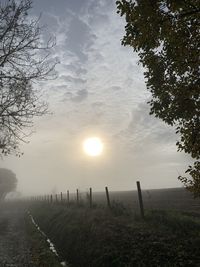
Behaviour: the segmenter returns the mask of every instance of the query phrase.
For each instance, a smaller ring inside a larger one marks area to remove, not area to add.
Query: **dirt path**
[[[27,212],[27,208],[25,202],[19,202],[17,203],[12,202],[8,203],[0,204],[0,267],[61,267],[61,259],[52,252],[49,247],[49,244],[46,239],[36,228]]]
[[[22,267],[33,266],[35,267],[33,263],[32,263],[30,247],[28,242],[26,230],[25,225],[25,208],[19,205],[13,204],[9,204],[0,205],[0,266],[3,267]]]

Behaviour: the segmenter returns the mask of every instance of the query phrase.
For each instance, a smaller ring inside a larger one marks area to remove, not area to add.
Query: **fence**
[[[77,206],[78,205],[82,202],[82,198],[79,190],[77,189],[76,188],[76,193],[74,198],[74,194],[71,194],[71,200],[70,197],[70,193],[68,189],[66,194],[65,195],[62,191],[60,194],[54,194],[41,196],[31,197],[30,200],[37,201],[44,201],[51,204],[55,203],[70,204],[70,202],[76,202]],[[140,183],[141,182],[137,181],[137,187],[138,193],[139,205],[140,209],[141,217],[144,218],[144,212],[142,196],[141,190]],[[90,209],[91,208],[92,208],[94,203],[93,201],[93,197],[92,188],[89,188],[89,194],[87,191],[86,196],[86,197],[88,201]],[[105,193],[107,206],[109,209],[112,209],[112,207],[110,199],[110,193],[108,188],[106,185],[105,189]]]
[[[186,210],[198,212],[200,211],[200,200],[195,200],[190,192],[187,191],[183,188],[160,189],[148,190],[141,190],[140,183],[138,180],[136,183],[137,187],[137,191],[132,191],[110,192],[107,186],[105,188],[105,192],[93,192],[92,187],[86,192],[82,192],[78,189],[74,192],[66,191],[66,193],[61,192],[60,194],[49,195],[33,197],[32,196],[31,200],[40,201],[45,201],[51,204],[59,203],[66,204],[75,203],[78,205],[85,203],[91,208],[96,204],[100,204],[107,205],[108,209],[112,209],[112,205],[113,201],[120,202],[125,205],[140,211],[141,217],[144,218],[145,214],[145,209],[167,209]]]

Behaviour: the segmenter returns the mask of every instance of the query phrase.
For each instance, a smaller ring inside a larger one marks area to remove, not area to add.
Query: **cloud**
[[[100,108],[104,106],[104,103],[99,101],[92,103],[92,106],[95,108]]]
[[[92,34],[90,29],[88,25],[78,17],[74,17],[71,21],[69,27],[69,29],[66,35],[66,48],[73,53],[77,55],[77,56],[81,62],[86,62],[88,58],[88,56],[85,50],[92,46],[93,42],[96,37],[95,34]]]
[[[173,127],[169,126],[159,119],[154,117],[153,115],[149,115],[149,105],[144,102],[137,104],[129,115],[129,122],[125,129],[121,130],[114,136],[115,140],[124,146],[129,153],[136,152],[140,154],[141,152],[147,154],[151,153],[156,155],[160,154],[162,150],[166,151],[170,151],[174,153],[176,150],[176,145],[175,145],[177,137],[175,131]]]
[[[114,91],[117,91],[123,89],[119,86],[111,86],[110,89]]]
[[[38,0],[34,0],[33,5],[33,11],[38,13],[39,15],[41,12],[50,12],[61,17],[66,17],[66,12],[70,10],[73,13],[80,14],[85,5],[85,1],[83,0],[76,0],[72,1],[60,0],[55,5],[55,0],[42,0],[44,1]]]
[[[88,91],[86,89],[82,89],[78,91],[76,95],[77,96],[72,96],[71,99],[73,102],[78,102],[78,103],[83,101],[84,100],[88,97]]]
[[[79,66],[78,64],[74,64],[70,63],[72,64],[65,65],[66,69],[71,71],[72,72],[77,74],[78,75],[83,75],[87,73],[87,69],[83,68],[83,66]]]
[[[83,84],[86,83],[86,80],[81,78],[77,78],[70,75],[60,75],[62,76],[58,77],[66,82],[75,83]]]
[[[138,136],[142,136],[150,142],[155,141],[153,142],[160,143],[172,143],[175,141],[175,137],[174,130],[171,126],[169,126],[161,120],[157,118],[156,119],[154,115],[149,115],[149,113],[150,109],[148,104],[146,103],[140,103],[137,107],[137,109],[132,110],[132,117],[129,125],[127,130],[130,132],[134,131],[135,132],[136,132]]]

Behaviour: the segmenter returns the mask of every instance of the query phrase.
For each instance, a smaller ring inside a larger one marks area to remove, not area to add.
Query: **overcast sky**
[[[124,32],[124,21],[116,13],[115,0],[33,0],[32,15],[37,16],[42,12],[41,23],[47,25],[46,33],[56,36],[56,46],[53,51],[53,57],[59,59],[60,63],[56,68],[58,79],[51,81],[43,82],[40,86],[44,97],[49,103],[49,107],[52,114],[37,120],[33,129],[35,133],[29,138],[30,143],[20,146],[25,155],[20,158],[10,156],[0,161],[1,167],[9,168],[15,172],[19,181],[18,190],[25,194],[48,193],[55,191],[75,190],[77,188],[84,190],[91,186],[94,190],[101,191],[106,185],[112,190],[128,190],[135,189],[135,180],[140,180],[143,188],[151,188],[176,187],[182,185],[177,179],[178,174],[183,174],[191,158],[183,153],[177,152],[175,144],[178,137],[174,135],[174,130],[149,114],[149,107],[146,103],[151,96],[145,88],[142,66],[138,65],[138,56],[128,47],[121,46],[121,42]],[[100,157],[90,158],[82,152],[82,143],[84,139],[91,136],[97,136],[103,139],[104,151]]]

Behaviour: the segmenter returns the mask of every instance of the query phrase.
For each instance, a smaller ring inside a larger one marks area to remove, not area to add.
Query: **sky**
[[[112,190],[131,190],[136,188],[136,181],[141,180],[141,187],[145,189],[178,187],[182,186],[177,178],[179,174],[183,174],[191,160],[186,154],[178,152],[175,144],[178,138],[173,128],[165,124],[160,120],[149,115],[149,108],[147,101],[152,97],[146,89],[142,66],[138,64],[139,56],[129,47],[124,47],[120,44],[124,34],[124,19],[117,14],[115,0],[33,0],[33,7],[31,11],[31,16],[37,17],[42,14],[40,21],[41,25],[46,25],[44,36],[56,36],[56,44],[52,51],[52,58],[60,60],[55,69],[58,78],[33,85],[38,87],[44,98],[49,104],[50,114],[36,120],[33,129],[33,134],[28,138],[29,144],[21,144],[21,150],[25,153],[21,158],[9,156],[0,160],[0,167],[10,169],[17,174],[18,182],[18,191],[25,195],[45,194],[69,190],[73,191],[77,188],[83,191],[90,187],[97,191],[103,191],[106,185]],[[83,153],[82,144],[85,139],[92,136],[96,136],[102,139],[104,146],[103,154],[98,157],[90,157]]]

